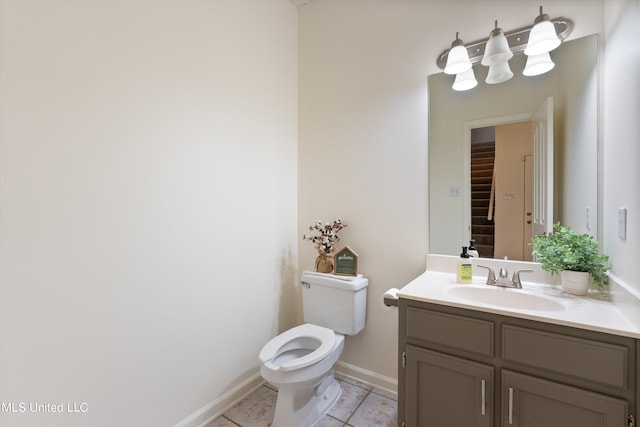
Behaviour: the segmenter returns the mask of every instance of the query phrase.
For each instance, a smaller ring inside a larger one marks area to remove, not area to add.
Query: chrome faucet
[[[515,288],[521,289],[522,285],[520,277],[520,273],[531,272],[533,272],[533,270],[527,269],[521,269],[523,270],[519,270],[514,273],[511,282],[511,286]]]
[[[477,267],[485,268],[488,270],[488,274],[486,284],[489,285],[495,286],[496,284],[496,280],[494,271],[489,267],[483,265],[479,265],[478,263]]]
[[[489,285],[510,288],[514,288],[521,289],[522,285],[520,277],[520,273],[528,272],[532,272],[532,270],[526,269],[519,270],[514,273],[510,281],[508,277],[508,272],[506,268],[501,268],[498,275],[498,279],[496,279],[495,273],[491,268],[483,265],[478,265],[476,266],[488,269],[488,274],[486,284]]]
[[[503,268],[500,269],[498,277],[496,284],[496,286],[505,287],[512,287],[512,285],[508,277],[508,273],[507,269],[503,267]]]

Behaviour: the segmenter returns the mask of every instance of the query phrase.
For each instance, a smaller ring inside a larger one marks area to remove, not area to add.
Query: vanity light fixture
[[[534,25],[530,33],[528,42],[524,53],[529,56],[533,55],[537,55],[549,52],[558,47],[561,43],[561,41],[556,33],[555,27],[550,20],[548,15],[543,13],[543,9],[540,5],[540,14],[534,21]]]
[[[523,71],[523,75],[528,76],[534,76],[543,74],[549,71],[555,67],[555,63],[552,61],[548,52],[536,55],[528,55],[525,67]]]
[[[496,19],[494,30],[491,31],[481,63],[482,65],[489,66],[489,71],[485,82],[489,84],[495,84],[505,82],[514,76],[510,69],[508,62],[513,56],[513,52],[510,50],[508,42],[501,28],[498,27],[498,22]]]
[[[457,83],[455,90],[467,90],[476,86],[469,83],[461,83],[467,80],[468,76],[457,78],[460,73],[467,72],[471,67],[467,65],[457,68],[447,68],[449,60],[452,55],[451,64],[459,64],[458,58],[465,58],[461,48],[465,48],[471,65],[478,63],[489,66],[489,71],[486,82],[490,84],[502,83],[513,76],[507,61],[515,54],[522,53],[528,54],[527,63],[523,72],[525,76],[539,75],[549,71],[555,66],[546,49],[552,49],[556,47],[570,35],[574,27],[573,21],[567,18],[562,17],[551,19],[543,12],[540,6],[540,14],[535,20],[533,25],[506,32],[499,29],[495,21],[495,29],[491,31],[490,37],[467,44],[463,44],[456,33],[456,40],[452,43],[452,47],[442,52],[437,59],[438,66],[448,74],[455,74]],[[550,25],[554,31],[549,32]],[[506,50],[504,43],[506,39]]]
[[[513,77],[513,73],[510,68],[507,60],[500,62],[489,66],[488,74],[485,82],[489,84],[496,84],[505,82]]]
[[[460,33],[456,32],[456,39],[452,43],[444,70],[446,74],[456,75],[471,69],[472,65],[469,59],[467,50],[464,46],[463,41],[458,37]]]
[[[456,75],[455,80],[453,86],[452,85],[453,90],[459,91],[463,91],[471,89],[475,87],[478,83],[475,77],[474,72],[472,67],[467,70],[463,72]]]
[[[498,22],[496,19],[494,30],[491,31],[481,63],[482,65],[489,66],[495,65],[507,61],[513,57],[513,52],[510,50],[508,42],[501,28],[498,27]]]

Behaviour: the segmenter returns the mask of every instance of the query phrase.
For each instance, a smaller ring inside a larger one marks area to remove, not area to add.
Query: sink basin
[[[523,292],[523,290],[490,286],[483,287],[467,286],[456,286],[448,290],[449,293],[459,298],[479,303],[524,310],[539,311],[560,311],[564,310],[564,306],[558,302],[550,298]]]

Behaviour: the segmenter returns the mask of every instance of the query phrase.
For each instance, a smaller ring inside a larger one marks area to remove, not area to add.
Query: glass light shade
[[[528,56],[525,67],[523,71],[523,75],[528,76],[534,76],[543,74],[549,71],[555,67],[555,63],[552,61],[548,52],[537,55],[532,55]]]
[[[460,44],[456,44],[454,41],[454,46],[450,50],[447,57],[447,62],[443,73],[450,74],[458,74],[468,70],[472,67],[468,54],[467,49],[462,45],[462,41],[460,39]],[[458,41],[459,39],[455,40]]]
[[[527,46],[524,52],[527,55],[537,55],[549,52],[557,47],[561,44],[561,40],[557,36],[554,24],[547,18],[535,24],[533,28],[531,29]]]
[[[481,63],[482,65],[489,66],[507,61],[513,57],[513,53],[510,49],[506,38],[500,28],[496,28],[491,32],[489,40],[487,42],[484,54]]]
[[[461,73],[457,74],[452,88],[457,91],[464,91],[469,90],[475,87],[478,83],[475,77],[474,73],[473,68],[468,69],[468,70]]]
[[[509,66],[508,61],[504,61],[496,64],[491,65],[489,68],[488,74],[485,82],[489,84],[496,84],[501,83],[507,81],[513,77],[513,74]]]

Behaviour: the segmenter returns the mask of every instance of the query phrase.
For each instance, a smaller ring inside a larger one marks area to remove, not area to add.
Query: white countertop
[[[522,274],[522,289],[501,288],[487,285],[483,269],[474,269],[473,284],[456,284],[455,268],[450,270],[450,259],[443,263],[430,263],[434,265],[447,265],[445,272],[428,270],[399,290],[397,296],[401,298],[492,313],[607,333],[635,338],[640,338],[640,327],[632,322],[617,305],[597,292],[584,296],[575,296],[563,293],[559,285],[525,281],[526,275]],[[519,294],[528,294],[544,299],[553,301],[548,307],[544,306],[540,309],[528,309],[526,305],[516,304],[517,308],[469,299],[459,293],[477,292],[473,290],[467,291],[455,288],[479,288],[478,292],[486,292],[486,288],[494,289],[509,300],[517,300]],[[533,264],[511,262],[510,268],[526,268]],[[533,276],[540,277],[539,270]],[[505,293],[517,293],[509,296]]]

